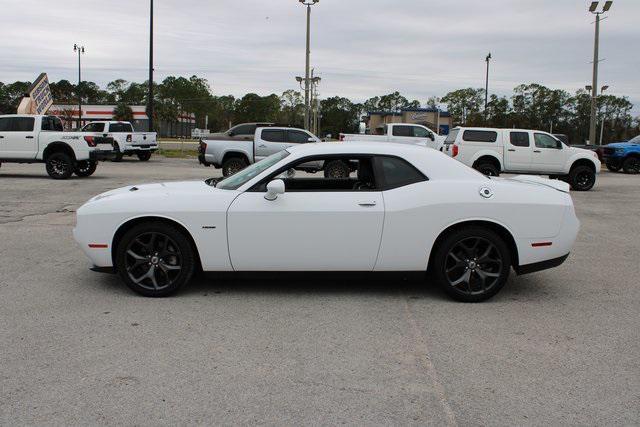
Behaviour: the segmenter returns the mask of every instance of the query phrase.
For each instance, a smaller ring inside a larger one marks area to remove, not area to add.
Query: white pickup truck
[[[320,138],[305,130],[287,127],[272,127],[257,127],[253,140],[235,140],[201,139],[199,150],[199,162],[206,166],[213,166],[217,168],[222,168],[224,177],[235,174],[249,165],[287,148],[300,144],[321,142]],[[299,169],[314,173],[323,170],[326,177],[339,178],[347,178],[354,167],[338,160],[337,161],[320,163],[314,162],[304,163]]]
[[[148,161],[154,151],[158,150],[157,135],[155,132],[135,132],[131,123],[123,121],[96,121],[85,125],[82,129],[83,132],[94,132],[99,133],[106,137],[112,137],[115,141],[114,146],[117,152],[114,161],[121,161],[124,155],[130,156],[135,154],[142,161]]]
[[[0,163],[45,163],[47,172],[53,179],[67,179],[73,174],[83,177],[90,176],[95,172],[98,161],[112,158],[115,154],[113,147],[113,139],[93,132],[64,132],[61,120],[55,116],[37,115],[0,115]]]
[[[425,126],[415,124],[399,123],[385,124],[382,135],[358,134],[346,134],[342,133],[338,136],[340,141],[361,141],[384,142],[402,143],[419,145],[423,145],[437,150],[441,149],[445,140],[445,136],[441,136]]]
[[[569,146],[547,132],[521,129],[506,129],[458,127],[451,130],[445,141],[443,152],[488,176],[498,176],[501,172],[524,174],[545,175],[565,181],[576,191],[588,191],[595,185],[596,177],[600,170],[601,164],[596,153],[592,151]]]

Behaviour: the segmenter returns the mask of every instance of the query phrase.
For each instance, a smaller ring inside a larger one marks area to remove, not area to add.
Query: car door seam
[[[383,215],[380,236],[378,249],[375,261],[373,266],[372,271],[375,271],[378,263],[381,250],[384,233],[385,224],[386,218],[386,204],[384,198],[384,192],[381,191],[380,194],[382,201]]]

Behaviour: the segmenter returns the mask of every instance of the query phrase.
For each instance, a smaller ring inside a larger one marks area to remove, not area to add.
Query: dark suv
[[[212,133],[205,138],[208,140],[253,140],[257,128],[264,127],[271,127],[275,126],[282,127],[290,127],[292,126],[266,122],[258,122],[254,123],[245,123],[236,125],[224,132]]]

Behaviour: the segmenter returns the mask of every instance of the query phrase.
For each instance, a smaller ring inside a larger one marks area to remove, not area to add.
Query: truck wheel
[[[334,160],[329,162],[324,165],[324,174],[325,178],[337,179],[341,179],[348,178],[350,174],[350,170],[348,165],[347,165],[342,161],[338,160]]]
[[[137,156],[140,161],[148,161],[151,157],[152,153],[149,151],[144,151],[143,152],[139,152],[138,151]]]
[[[621,168],[621,164],[617,163],[610,162],[606,162],[606,166],[609,171],[614,172],[619,172]]]
[[[511,256],[508,246],[501,237],[490,229],[474,226],[457,229],[447,235],[435,249],[430,268],[437,283],[447,294],[458,301],[469,302],[478,302],[483,301],[495,295],[506,284],[511,268]]]
[[[572,168],[569,174],[569,178],[568,182],[571,186],[573,190],[578,191],[587,191],[591,189],[595,184],[596,179],[596,175],[594,171],[587,166],[577,166]]]
[[[640,173],[640,158],[634,157],[629,157],[623,162],[622,167],[625,173],[630,174],[636,174]]]
[[[57,152],[52,154],[47,158],[46,163],[46,170],[49,176],[54,179],[68,179],[72,175],[74,171],[74,167],[73,162],[70,156],[62,152]]]
[[[222,166],[223,172],[223,176],[227,177],[235,174],[244,169],[248,166],[247,162],[244,158],[238,157],[231,157],[224,161]]]
[[[474,165],[474,169],[478,170],[481,173],[487,176],[492,176],[497,177],[501,174],[500,173],[499,169],[492,163],[484,161],[485,162],[481,162]]]
[[[139,294],[150,297],[165,297],[175,292],[190,280],[195,270],[196,262],[196,255],[188,238],[183,232],[172,225],[160,222],[150,222],[137,225],[124,234],[116,249],[115,263],[118,274],[128,287]]]
[[[96,171],[97,167],[97,161],[85,160],[87,161],[81,161],[77,162],[74,172],[77,176],[82,177],[88,177],[92,175]]]

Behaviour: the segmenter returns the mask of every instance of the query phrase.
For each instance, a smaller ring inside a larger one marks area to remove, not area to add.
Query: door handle
[[[509,152],[514,152],[517,150],[513,149],[508,149]]]
[[[25,136],[26,139],[32,139],[35,137],[33,136]]]
[[[258,147],[263,148],[267,147],[265,146],[267,145],[261,144],[259,145],[258,146]]]
[[[5,137],[1,135],[0,134],[0,139],[3,139]]]
[[[539,150],[535,150],[532,152],[537,153],[541,153],[541,151]]]
[[[374,201],[372,202],[363,202],[359,203],[359,206],[364,207],[371,207],[376,206],[376,202]]]

